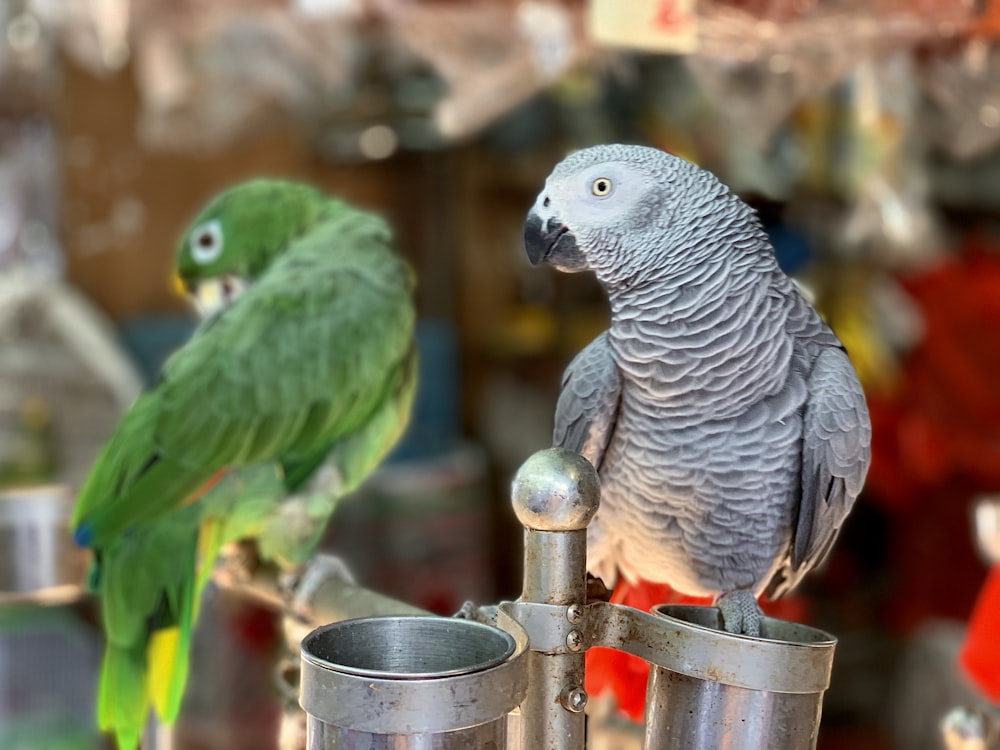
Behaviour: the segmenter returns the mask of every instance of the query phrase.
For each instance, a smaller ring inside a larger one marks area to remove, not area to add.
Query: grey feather
[[[840,342],[780,269],[756,214],[707,171],[652,148],[612,145],[578,151],[557,165],[529,215],[526,232],[534,228],[545,234],[530,237],[536,259],[548,249],[559,269],[593,271],[609,295],[612,326],[576,357],[567,370],[556,414],[555,443],[581,451],[597,465],[602,483],[602,505],[589,530],[588,565],[610,583],[617,575],[667,583],[680,592],[696,595],[789,590],[826,555],[862,486],[870,460],[871,431],[861,387]]]
[[[582,454],[599,470],[607,446],[612,436],[621,394],[621,379],[610,349],[607,332],[598,337],[575,357],[565,371],[556,411],[553,444]]]
[[[802,489],[787,580],[775,586],[772,594],[779,596],[793,588],[805,574],[823,562],[862,487],[865,471],[870,461],[871,428],[866,402],[846,353],[837,348],[826,348],[817,356],[808,380],[808,397],[803,418],[802,463]]]

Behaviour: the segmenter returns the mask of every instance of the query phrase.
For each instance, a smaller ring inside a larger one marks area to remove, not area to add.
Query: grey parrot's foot
[[[295,572],[287,574],[287,580],[282,580],[282,587],[291,592],[288,612],[304,621],[310,620],[312,615],[312,600],[323,584],[332,579],[342,580],[350,584],[356,583],[354,577],[345,563],[340,558],[330,554],[320,553]]]
[[[471,600],[465,602],[462,606],[453,616],[454,618],[471,620],[485,624],[496,626],[497,614],[497,604],[477,606]]]
[[[748,590],[736,590],[731,592],[724,594],[717,599],[716,604],[722,615],[723,627],[726,632],[754,637],[760,637],[761,622],[763,614],[753,593]]]

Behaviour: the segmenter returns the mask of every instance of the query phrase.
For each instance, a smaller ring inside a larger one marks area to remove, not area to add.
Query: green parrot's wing
[[[304,483],[300,481],[254,534],[262,557],[285,566],[301,565],[311,557],[340,498],[354,491],[377,467],[403,434],[416,389],[417,354],[414,349],[396,376],[388,381],[386,398],[358,430],[341,437],[324,451],[323,459]]]
[[[300,237],[260,280],[219,315],[205,322],[191,341],[168,361],[158,385],[135,405],[103,453],[80,494],[75,520],[77,539],[91,546],[101,546],[138,522],[156,518],[182,504],[219,471],[279,456],[307,458],[318,447],[358,431],[401,384],[401,376],[413,354],[412,276],[407,266],[389,249],[389,232],[375,216],[346,208]]]
[[[405,425],[415,386],[415,355],[411,355],[393,388],[397,398],[385,401],[359,429],[327,447],[327,455],[314,480],[290,496],[275,462],[263,462],[239,468],[225,475],[199,502],[167,516],[135,527],[104,549],[98,585],[108,642],[102,667],[99,697],[99,722],[102,730],[115,732],[120,748],[136,748],[151,704],[164,722],[172,723],[179,713],[189,668],[189,657],[198,605],[220,551],[226,543],[254,537],[264,557],[284,565],[300,565],[310,558],[338,499],[366,478],[398,439]]]

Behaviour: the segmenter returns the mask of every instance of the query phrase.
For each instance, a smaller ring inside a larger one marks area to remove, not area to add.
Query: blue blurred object
[[[147,384],[155,382],[164,362],[170,354],[185,343],[189,339],[197,324],[196,320],[190,316],[177,314],[171,315],[158,315],[138,316],[125,321],[120,325],[120,334],[124,347],[137,365]]]
[[[764,228],[765,229],[775,250],[776,257],[781,268],[788,275],[794,275],[805,268],[812,260],[815,254],[815,250],[811,240],[804,232],[784,224],[773,224]]]
[[[460,438],[460,387],[457,334],[452,323],[444,319],[426,318],[418,322],[416,332],[417,345],[420,353],[418,390],[409,426],[406,433],[389,458],[390,463],[400,462],[440,455],[454,448]]]

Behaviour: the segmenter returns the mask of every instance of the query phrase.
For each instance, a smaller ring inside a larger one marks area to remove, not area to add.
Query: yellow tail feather
[[[188,669],[187,648],[180,627],[174,627],[153,632],[150,637],[147,654],[147,690],[155,710],[162,721],[168,724],[175,722],[179,711]]]
[[[147,651],[147,691],[160,720],[168,724],[173,723],[179,714],[189,671],[189,652],[193,630],[200,611],[201,595],[211,576],[212,569],[220,547],[222,532],[222,524],[216,521],[209,521],[203,524],[199,532],[194,585],[193,590],[189,581],[180,594],[181,599],[178,623],[173,627],[157,630],[150,634]]]

